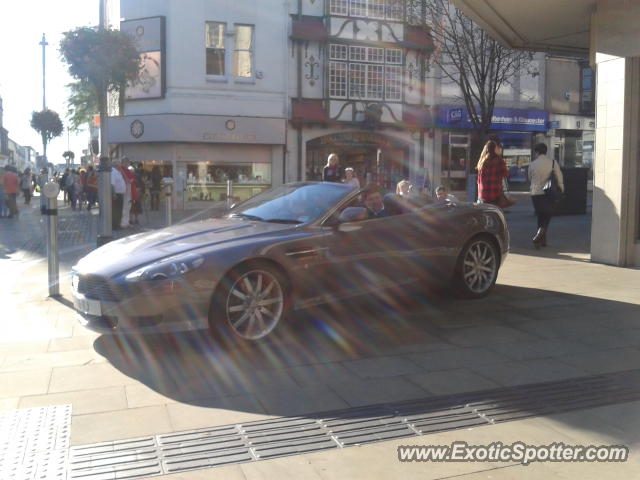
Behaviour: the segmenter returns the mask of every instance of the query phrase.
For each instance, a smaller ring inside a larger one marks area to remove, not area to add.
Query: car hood
[[[282,231],[296,229],[295,225],[240,220],[213,219],[204,221],[187,223],[149,232],[132,235],[109,243],[93,251],[79,261],[72,269],[82,274],[94,274],[104,276],[112,276],[170,256],[206,247],[214,248],[226,246],[252,238],[271,234]]]

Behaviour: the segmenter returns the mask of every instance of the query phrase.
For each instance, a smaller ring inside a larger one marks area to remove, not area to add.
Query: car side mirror
[[[358,230],[362,227],[360,225],[356,225],[353,223],[368,219],[368,213],[366,208],[360,207],[346,207],[340,214],[336,226],[338,231],[345,232]]]

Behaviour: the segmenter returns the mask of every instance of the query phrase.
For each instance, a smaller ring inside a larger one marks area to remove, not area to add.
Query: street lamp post
[[[41,42],[38,44],[42,46],[42,69],[43,73],[42,80],[42,89],[43,111],[47,110],[46,109],[46,47],[48,44],[46,41],[45,35],[43,32]],[[48,178],[51,178],[52,172],[50,168],[48,168],[47,153],[47,142],[43,140],[43,157],[44,165],[47,166]]]
[[[97,246],[101,246],[112,240],[112,207],[111,184],[111,163],[108,149],[107,130],[107,95],[106,86],[102,85],[98,94],[100,97],[100,143],[99,180],[98,191],[99,197],[100,213]],[[100,29],[105,29],[107,25],[107,0],[99,0],[99,11]]]

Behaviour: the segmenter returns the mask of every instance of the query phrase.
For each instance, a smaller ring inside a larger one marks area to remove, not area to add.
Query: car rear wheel
[[[212,333],[219,338],[228,342],[239,341],[257,341],[266,337],[275,329],[285,316],[287,309],[287,289],[286,284],[281,275],[272,267],[255,265],[242,267],[230,273],[221,283],[213,297],[209,314],[209,323]]]
[[[494,243],[489,239],[485,237],[478,237],[471,240],[463,249],[460,255],[454,278],[454,286],[456,291],[461,295],[468,298],[480,298],[486,296],[494,286],[496,281],[499,267],[499,256],[498,251]]]

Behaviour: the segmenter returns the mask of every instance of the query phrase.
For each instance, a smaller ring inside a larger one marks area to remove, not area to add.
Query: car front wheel
[[[499,266],[499,255],[496,247],[492,241],[484,237],[479,237],[471,240],[463,249],[460,255],[454,279],[454,286],[456,291],[463,296],[469,298],[480,298],[486,296],[491,290],[495,284],[497,277]]]
[[[273,331],[284,318],[287,308],[287,289],[282,277],[275,269],[265,266],[244,266],[230,273],[222,282],[213,297],[209,314],[209,324],[213,334],[228,342],[239,340],[244,341],[255,341],[263,339]]]

